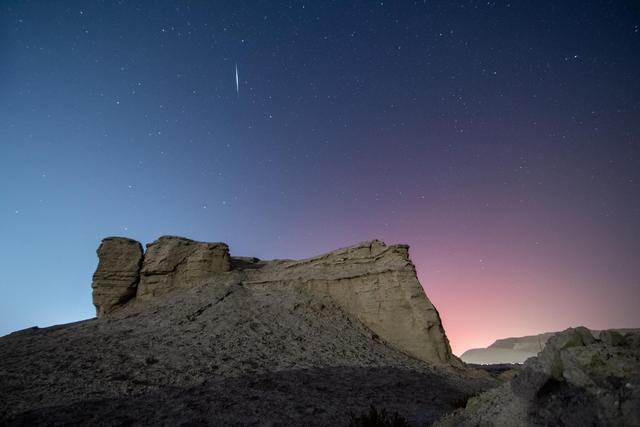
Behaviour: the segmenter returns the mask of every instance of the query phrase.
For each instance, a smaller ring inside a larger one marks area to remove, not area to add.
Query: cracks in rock
[[[169,270],[164,270],[144,271],[144,267],[141,268],[140,273],[141,277],[143,275],[148,277],[152,276],[163,275],[170,275],[176,273],[180,267],[188,262],[188,258],[192,255],[192,253],[188,253]]]
[[[221,302],[226,298],[233,293],[233,290],[229,290],[221,297],[215,302],[216,305]],[[240,285],[241,287],[241,284]]]
[[[220,303],[230,295],[233,293],[233,290],[229,290],[222,296],[215,301],[216,302],[209,303],[190,314],[189,313],[186,317],[189,321],[193,321],[197,318],[205,311],[209,308]]]
[[[189,321],[193,321],[202,314],[202,313],[213,305],[213,303],[210,303],[200,308],[194,312],[186,316]]]

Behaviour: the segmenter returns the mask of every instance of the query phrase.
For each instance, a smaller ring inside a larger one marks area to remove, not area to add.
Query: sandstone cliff
[[[143,256],[142,245],[138,242],[127,238],[109,237],[102,240],[97,252],[99,262],[93,277],[92,287],[93,291],[93,300],[98,318],[102,317],[135,297],[138,285]]]
[[[298,261],[285,260],[261,261],[255,258],[230,257],[228,245],[221,243],[205,243],[174,236],[164,236],[149,245],[140,264],[141,253],[130,249],[135,245],[130,239],[111,237],[104,240],[98,252],[100,262],[93,283],[93,299],[98,318],[104,316],[128,301],[138,302],[179,289],[205,285],[214,287],[229,282],[247,287],[283,287],[304,292],[320,301],[331,300],[346,313],[369,328],[373,335],[399,350],[419,359],[435,364],[459,364],[458,360],[453,356],[438,313],[418,281],[415,268],[408,255],[408,245],[387,246],[383,242],[375,240],[340,249],[317,257]],[[126,272],[128,280],[114,287],[111,273]],[[139,272],[132,271],[133,266],[138,266]]]

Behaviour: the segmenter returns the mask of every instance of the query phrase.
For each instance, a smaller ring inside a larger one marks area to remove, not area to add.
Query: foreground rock
[[[574,426],[594,425],[601,426],[640,426],[640,332],[628,332],[624,335],[614,330],[600,332],[597,339],[587,328],[581,328],[567,330],[552,337],[538,357],[527,360],[519,373],[508,383],[470,400],[465,409],[440,421],[439,426],[547,426],[551,425]]]
[[[131,251],[119,251],[118,263],[99,250],[100,266],[137,264],[141,273],[134,298],[97,312],[100,318],[48,328],[32,328],[0,338],[0,425],[170,425],[193,424],[224,425],[346,425],[352,413],[366,412],[371,404],[402,414],[415,425],[427,424],[459,406],[469,396],[499,383],[486,374],[462,367],[451,354],[437,313],[420,288],[406,246],[387,246],[376,240],[301,261],[271,261],[229,256],[225,244],[205,244],[168,236],[150,245],[141,264]],[[94,283],[94,290],[100,290],[100,281]]]

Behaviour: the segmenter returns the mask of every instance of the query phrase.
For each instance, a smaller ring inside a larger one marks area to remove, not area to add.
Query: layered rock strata
[[[454,361],[438,312],[426,295],[417,278],[415,267],[409,258],[407,245],[386,246],[382,241],[374,240],[338,250],[316,257],[299,261],[273,261],[266,264],[263,268],[249,271],[246,283],[267,286],[276,283],[285,283],[304,290],[318,297],[329,297],[350,316],[360,321],[382,340],[406,353],[419,359],[435,363],[448,363]]]
[[[174,289],[200,285],[215,278],[216,274],[226,272],[231,269],[228,245],[221,243],[211,243],[199,242],[180,237],[164,236],[148,245],[140,273],[141,276],[136,298],[144,298],[161,295]]]
[[[378,339],[415,358],[437,364],[459,364],[458,360],[453,356],[437,311],[426,295],[417,278],[415,267],[410,260],[407,245],[386,245],[376,239],[300,261],[286,260],[262,261],[256,258],[230,257],[227,244],[221,243],[204,243],[178,237],[165,236],[148,245],[139,273],[140,277],[134,301],[143,301],[176,289],[232,283],[247,287],[284,287],[296,292],[304,292],[322,305],[322,301],[333,302],[352,318],[360,322],[370,330],[372,338]],[[100,262],[116,265],[120,262],[127,265],[140,260],[132,255],[130,259],[107,260],[109,253],[99,253]],[[112,311],[100,309],[104,304],[93,296],[99,318]],[[100,282],[94,283],[94,290],[100,290]]]
[[[139,280],[143,256],[143,251],[140,243],[131,239],[119,237],[109,237],[103,239],[97,251],[99,262],[93,277],[92,288],[92,296],[98,318],[106,315],[135,297]]]

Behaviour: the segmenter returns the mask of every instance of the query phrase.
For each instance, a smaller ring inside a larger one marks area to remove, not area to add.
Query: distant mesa
[[[544,349],[549,339],[560,332],[547,332],[540,334],[527,336],[507,338],[497,340],[492,344],[486,348],[471,349],[464,352],[460,357],[465,363],[474,364],[522,364],[528,359],[537,355]],[[638,329],[615,329],[620,333],[639,331]],[[599,337],[601,331],[597,330],[590,330],[595,337]]]
[[[437,310],[429,300],[418,280],[415,267],[409,258],[407,245],[388,245],[376,239],[304,260],[284,260],[262,261],[256,258],[230,256],[226,243],[207,243],[174,236],[163,236],[148,245],[143,255],[140,243],[124,237],[109,237],[104,239],[97,251],[99,263],[93,278],[93,300],[98,318],[102,318],[129,304],[139,304],[170,292],[202,286],[236,286],[253,287],[286,286],[293,292],[301,292],[320,301],[329,299],[355,320],[362,323],[377,337],[400,351],[429,363],[461,365],[459,361],[452,353]]]
[[[595,333],[581,327],[560,333],[498,340],[488,348],[467,352],[463,357],[476,363],[521,361],[514,358],[541,353],[521,365],[467,365],[452,354],[438,313],[420,285],[406,245],[388,245],[376,239],[303,260],[270,260],[232,256],[226,243],[207,243],[174,236],[163,236],[146,246],[125,237],[106,237],[97,249],[98,261],[92,285],[97,318],[45,328],[29,328],[0,338],[0,426],[79,425],[348,425],[354,414],[370,413],[371,405],[401,414],[412,425],[467,426],[640,425],[640,332],[606,331]]]
[[[543,349],[548,339],[556,333],[550,332],[541,334],[528,336],[499,339],[486,348],[480,348],[467,350],[460,356],[465,363],[480,364],[524,363],[527,359],[536,355]]]

